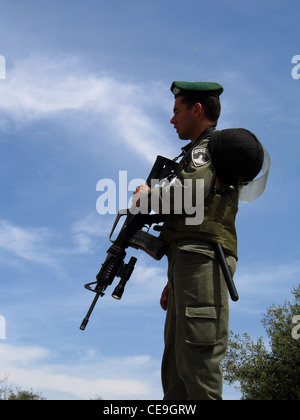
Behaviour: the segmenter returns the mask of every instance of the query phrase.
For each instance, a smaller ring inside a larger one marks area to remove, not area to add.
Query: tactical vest
[[[205,208],[204,219],[200,225],[186,225],[186,214],[178,215],[172,214],[168,216],[164,224],[161,234],[161,237],[169,246],[177,242],[186,240],[195,242],[199,241],[204,242],[216,242],[221,244],[226,252],[233,256],[237,259],[237,237],[235,225],[235,221],[238,208],[239,194],[237,190],[233,191],[228,191],[225,185],[221,185],[217,192],[214,188],[216,177],[216,173],[211,160],[204,165],[206,165],[202,174],[205,186],[205,200],[204,204]],[[213,129],[209,133],[201,137],[186,154],[179,164],[177,177],[182,181],[189,176],[188,169],[193,165],[192,160],[193,149],[197,148],[208,148]],[[185,174],[185,168],[188,168]]]

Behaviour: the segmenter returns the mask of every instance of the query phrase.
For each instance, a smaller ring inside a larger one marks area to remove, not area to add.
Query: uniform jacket
[[[237,238],[235,226],[235,220],[238,209],[238,191],[228,191],[222,183],[217,192],[214,187],[217,175],[211,157],[209,147],[211,136],[215,128],[211,126],[202,134],[196,142],[192,143],[183,149],[185,154],[178,166],[177,175],[175,182],[167,187],[160,187],[150,190],[149,194],[153,204],[152,209],[157,212],[163,212],[163,204],[165,201],[170,203],[169,214],[166,218],[161,234],[161,238],[170,246],[175,243],[183,241],[190,244],[192,251],[197,245],[197,241],[202,242],[217,242],[221,244],[226,252],[237,259]],[[188,219],[191,215],[187,215],[184,201],[185,191],[185,187],[191,190],[193,205],[196,205],[197,197],[197,188],[201,188],[198,180],[203,180],[204,182],[202,195],[205,201],[199,204],[205,210],[200,224],[189,224]],[[179,209],[178,197],[182,197],[181,205],[181,209]],[[178,190],[182,191],[181,196]],[[173,199],[176,195],[177,199]],[[190,184],[186,181],[189,180]]]

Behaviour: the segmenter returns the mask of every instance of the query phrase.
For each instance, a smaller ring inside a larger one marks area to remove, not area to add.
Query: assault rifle
[[[96,277],[96,282],[86,284],[85,288],[96,293],[93,301],[80,327],[81,330],[85,330],[93,310],[100,296],[104,296],[106,288],[111,285],[117,276],[121,279],[112,294],[115,299],[121,299],[126,284],[130,278],[137,261],[136,257],[131,257],[129,263],[124,262],[126,255],[126,248],[131,247],[137,249],[141,249],[158,261],[164,256],[166,251],[164,242],[160,239],[149,233],[150,228],[154,224],[158,224],[164,220],[164,216],[157,214],[144,214],[140,213],[134,214],[127,209],[119,212],[112,229],[109,239],[114,244],[107,250],[107,257]],[[176,172],[178,164],[175,160],[172,160],[158,155],[156,160],[146,182],[149,187],[153,187],[153,180],[161,183],[165,180],[169,181],[176,176]],[[122,216],[127,216],[123,225],[116,239],[113,241],[112,236]],[[142,230],[145,226],[148,231]]]
[[[128,263],[124,262],[126,255],[126,249],[130,247],[143,250],[149,255],[156,260],[160,260],[165,254],[167,250],[163,241],[159,238],[149,233],[150,228],[153,224],[157,225],[165,220],[165,216],[160,214],[144,214],[140,212],[134,214],[127,209],[119,212],[112,228],[109,238],[113,245],[107,250],[107,257],[96,277],[96,282],[86,284],[85,288],[96,294],[88,311],[79,328],[83,331],[86,327],[94,308],[100,296],[104,297],[106,288],[111,285],[116,277],[120,277],[120,281],[112,293],[112,297],[118,300],[121,300],[126,284],[132,275],[137,259],[133,256]],[[153,180],[163,184],[164,181],[171,181],[176,175],[178,164],[176,160],[172,160],[158,155],[155,163],[147,179],[146,184],[153,189]],[[228,266],[222,246],[220,244],[214,243],[214,249],[219,260],[228,288],[231,297],[233,301],[237,301],[239,297],[235,287],[231,273]],[[122,216],[127,216],[123,225],[116,239],[112,240],[113,234]],[[153,230],[160,230],[156,225]],[[146,227],[148,231],[142,229]]]

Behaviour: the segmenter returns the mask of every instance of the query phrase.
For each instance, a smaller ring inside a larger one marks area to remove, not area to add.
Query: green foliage
[[[20,388],[16,388],[16,390],[13,390],[11,386],[7,385],[6,380],[7,382],[7,378],[4,378],[4,379],[0,381],[0,400],[45,400],[45,398],[44,398],[38,394],[32,392],[32,390],[30,391],[21,390]]]
[[[242,400],[300,400],[300,339],[293,338],[292,331],[295,326],[292,323],[293,317],[300,314],[300,285],[292,291],[295,297],[295,303],[285,302],[283,306],[272,306],[263,317],[262,321],[270,343],[265,343],[262,337],[255,342],[246,334],[241,335],[234,335],[231,332],[227,353],[223,362],[224,380],[230,384],[240,383],[238,387],[242,393]]]

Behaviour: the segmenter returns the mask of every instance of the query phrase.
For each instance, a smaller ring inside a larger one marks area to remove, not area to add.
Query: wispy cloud
[[[29,347],[1,344],[0,352],[1,358],[1,376],[9,375],[9,382],[25,389],[33,388],[35,391],[42,392],[44,396],[50,399],[90,399],[98,396],[104,399],[157,399],[161,398],[160,382],[159,377],[160,361],[156,361],[147,355],[140,355],[128,357],[113,358],[103,357],[93,350],[87,350],[83,356],[76,363],[76,372],[74,372],[74,364],[70,365],[53,364],[54,355],[47,349],[39,347]],[[2,370],[5,365],[5,371]]]
[[[266,295],[272,286],[273,287],[272,291],[273,297],[275,292],[281,296],[282,290],[286,290],[287,285],[294,283],[296,286],[299,282],[300,268],[300,261],[296,260],[288,263],[268,264],[259,263],[254,267],[255,268],[241,265],[238,276],[238,281],[240,289],[242,293],[254,295],[261,294]]]
[[[14,67],[10,70],[6,82],[0,85],[0,107],[2,114],[0,123],[3,129],[7,123],[7,119],[13,120],[15,124],[27,124],[42,118],[58,116],[65,112],[74,112],[72,122],[76,121],[77,127],[84,114],[89,118],[89,125],[93,119],[92,116],[97,116],[102,125],[108,126],[115,135],[124,140],[128,147],[143,156],[146,161],[153,162],[162,143],[167,150],[170,146],[155,115],[165,111],[167,107],[166,93],[169,89],[161,83],[148,81],[145,85],[122,81],[106,73],[95,75],[88,71],[76,57],[52,58],[32,56],[24,60],[16,62]],[[81,117],[77,118],[80,111]]]
[[[251,314],[256,315],[260,318],[262,313],[266,312],[267,308],[274,304],[282,305],[285,300],[292,300],[291,290],[299,284],[300,272],[300,261],[296,260],[285,263],[274,264],[272,265],[261,262],[251,266],[242,265],[239,267],[235,276],[235,281],[240,297],[240,302],[232,304],[232,313],[238,313]]]
[[[79,220],[73,223],[72,228],[73,238],[76,238],[77,236],[81,236],[85,238],[89,241],[91,240],[91,237],[100,236],[104,236],[108,237],[111,229],[111,220],[109,220],[104,216],[100,216],[94,211],[84,216]]]
[[[53,267],[59,267],[61,258],[67,254],[72,255],[91,253],[94,247],[94,243],[96,239],[108,233],[108,226],[99,218],[95,211],[95,216],[91,213],[80,220],[74,223],[70,229],[64,232],[57,232],[56,230],[44,227],[35,227],[19,226],[8,220],[0,220],[0,247],[5,255],[11,255],[20,259]]]
[[[6,220],[0,220],[0,248],[5,251],[15,256],[29,261],[49,265],[53,265],[55,261],[48,244],[51,237],[51,233],[49,229],[45,228],[25,228],[17,226]]]

